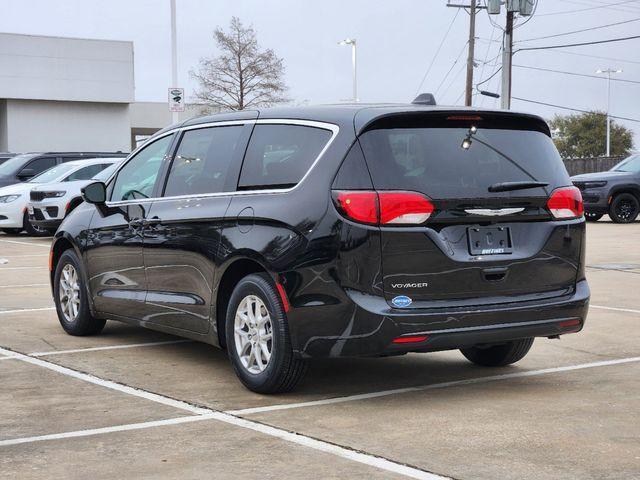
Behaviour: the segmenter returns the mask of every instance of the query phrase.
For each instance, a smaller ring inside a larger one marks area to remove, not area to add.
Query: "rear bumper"
[[[506,303],[475,307],[401,310],[390,308],[384,299],[353,292],[348,293],[353,303],[341,326],[335,321],[329,322],[341,331],[327,332],[327,323],[304,321],[304,333],[296,325],[296,317],[312,313],[290,312],[289,319],[296,341],[295,349],[301,357],[377,356],[398,354],[413,351],[424,352],[457,349],[480,344],[496,343],[530,337],[547,337],[578,332],[583,328],[587,316],[590,293],[587,281],[583,280],[577,284],[575,290],[571,294],[544,300]],[[410,343],[393,343],[398,338],[419,336],[427,339]],[[312,324],[318,325],[317,332],[308,331]]]

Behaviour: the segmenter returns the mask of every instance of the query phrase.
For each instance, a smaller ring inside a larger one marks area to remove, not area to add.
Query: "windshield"
[[[92,177],[93,180],[96,180],[104,182],[107,180],[116,169],[120,163],[121,162],[117,162],[104,169],[100,172]]]
[[[569,178],[560,156],[549,136],[539,131],[496,128],[479,128],[471,135],[469,128],[387,128],[368,131],[359,137],[377,189],[393,190],[398,189],[421,192],[435,199],[458,198],[484,198],[509,195],[503,191],[489,191],[490,186],[504,182],[541,182],[551,187],[569,185]],[[539,188],[526,193],[546,196],[545,189]],[[523,194],[521,189],[512,194],[516,196]]]
[[[64,164],[60,164],[53,167],[32,178],[28,183],[49,183],[55,181],[60,177],[64,175],[77,167],[77,165]]]
[[[10,175],[23,166],[26,161],[36,156],[36,154],[21,154],[13,157],[7,160],[0,165],[0,175]]]
[[[612,168],[611,171],[630,172],[640,172],[640,155],[634,155],[627,158]]]

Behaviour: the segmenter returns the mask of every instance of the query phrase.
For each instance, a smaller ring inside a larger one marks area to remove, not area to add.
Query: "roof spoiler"
[[[420,93],[412,102],[412,104],[421,105],[430,105],[434,106],[437,105],[434,95],[430,93]]]

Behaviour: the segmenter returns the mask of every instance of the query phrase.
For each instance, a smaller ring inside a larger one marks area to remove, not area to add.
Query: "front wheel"
[[[265,274],[252,274],[242,279],[236,286],[230,299],[226,317],[226,340],[229,356],[237,376],[248,389],[258,393],[280,393],[292,390],[303,376],[307,369],[307,364],[293,354],[285,312],[278,294],[271,279]]]
[[[88,291],[79,258],[73,250],[69,249],[62,254],[55,271],[54,278],[54,299],[59,321],[63,329],[70,335],[79,336],[93,335],[101,332],[105,325],[106,321],[92,317],[88,302]]]
[[[49,230],[32,224],[29,219],[28,215],[25,211],[23,222],[23,227],[27,234],[31,236],[47,236],[51,234]]]
[[[612,220],[616,223],[630,223],[636,220],[640,211],[640,203],[634,195],[629,193],[622,193],[615,196],[610,206],[610,212],[609,214]]]
[[[462,354],[471,362],[478,365],[492,367],[496,367],[509,365],[515,363],[523,358],[529,351],[534,341],[533,337],[524,339],[516,340],[502,344],[484,347],[473,347],[461,350]]]

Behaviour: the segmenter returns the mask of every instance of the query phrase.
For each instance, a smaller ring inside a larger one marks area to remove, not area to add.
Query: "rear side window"
[[[547,191],[557,186],[570,185],[569,178],[563,163],[551,139],[544,132],[528,130],[513,130],[501,128],[487,128],[479,125],[476,133],[470,136],[471,144],[466,150],[462,144],[469,134],[469,128],[389,128],[373,130],[364,133],[360,138],[376,190],[409,190],[423,193],[435,199],[460,198],[485,198],[498,196],[547,195],[542,188],[524,191],[490,193],[488,187],[499,182],[537,181],[548,183]]]
[[[110,164],[94,164],[79,169],[67,177],[64,181],[87,180],[92,178]]]
[[[244,189],[271,187],[290,187],[296,185],[305,175],[319,155],[331,137],[332,133],[325,129],[299,125],[267,124],[257,124],[254,129],[245,157],[239,182],[239,188]]]
[[[19,174],[26,170],[29,170],[31,175],[36,175],[56,165],[56,157],[42,157],[32,161],[27,164]]]
[[[168,176],[164,196],[190,195],[223,192],[227,189],[227,173],[235,155],[244,126],[238,126],[217,127],[189,130],[184,133]]]

